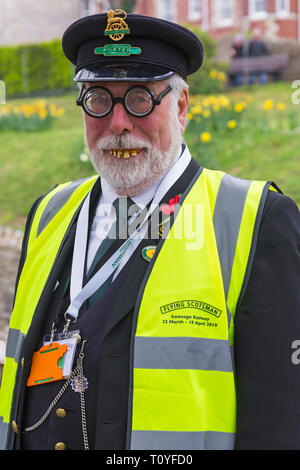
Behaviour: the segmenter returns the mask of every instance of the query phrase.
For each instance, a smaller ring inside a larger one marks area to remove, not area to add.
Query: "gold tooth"
[[[138,150],[132,149],[129,149],[125,150],[109,150],[110,155],[113,155],[117,157],[118,158],[123,158],[127,159],[131,157],[131,156],[135,156],[138,154]]]

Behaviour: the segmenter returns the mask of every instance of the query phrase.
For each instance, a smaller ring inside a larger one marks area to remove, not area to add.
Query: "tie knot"
[[[125,196],[122,196],[114,200],[113,205],[116,211],[116,215],[117,219],[119,218],[127,220],[134,214],[130,210],[130,214],[129,215],[129,210],[131,206],[136,205],[136,209],[138,210],[139,208],[134,202],[132,199]]]

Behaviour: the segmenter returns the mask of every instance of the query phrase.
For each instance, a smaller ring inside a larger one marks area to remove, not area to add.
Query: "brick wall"
[[[204,29],[209,31],[212,36],[217,39],[244,31],[250,31],[255,28],[259,28],[268,40],[293,39],[297,41],[299,37],[298,26],[298,0],[290,0],[290,11],[287,15],[283,14],[279,14],[276,10],[276,0],[267,0],[267,8],[268,14],[263,18],[258,19],[250,15],[249,0],[241,0],[234,2],[234,11],[233,20],[230,24],[224,25],[220,24],[218,17],[219,16],[220,6],[219,0],[201,0],[203,7],[201,17],[196,19],[191,18],[189,14],[188,0],[173,0],[175,16],[173,19],[175,22],[184,23],[188,22],[198,25]],[[158,16],[162,9],[163,0],[137,0],[135,12],[148,15]]]

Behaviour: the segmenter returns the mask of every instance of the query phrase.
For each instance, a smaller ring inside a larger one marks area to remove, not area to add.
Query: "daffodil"
[[[65,111],[64,108],[60,107],[60,109],[59,107],[56,113],[57,116],[59,117],[63,115],[64,115]]]
[[[285,103],[281,102],[278,102],[276,106],[277,110],[280,110],[281,111],[286,109],[286,107]]]
[[[202,104],[203,102],[203,106],[208,107],[210,106],[211,102],[212,101],[208,98],[204,98]]]
[[[211,134],[208,132],[205,132],[201,133],[200,137],[203,143],[208,143],[211,139]]]
[[[217,78],[217,74],[218,74],[217,70],[213,69],[209,72],[209,77],[213,79],[216,79]]]
[[[233,129],[235,129],[237,125],[237,122],[234,120],[229,120],[227,123],[227,127],[232,130]]]
[[[197,106],[193,106],[191,109],[191,113],[194,114],[201,114],[202,110],[202,106],[200,105],[195,105]]]
[[[224,82],[226,79],[226,74],[224,72],[220,71],[219,71],[217,75],[217,79],[222,82]]]
[[[39,117],[42,119],[45,119],[46,118],[48,114],[47,110],[43,108],[44,109],[40,109],[38,115],[39,113]]]
[[[203,117],[207,118],[210,117],[211,113],[210,110],[206,109],[203,111]]]
[[[230,102],[229,98],[224,95],[220,95],[219,98],[219,104],[223,107],[225,108],[229,106]]]
[[[243,111],[245,107],[245,102],[240,102],[235,104],[235,108],[234,108],[237,113],[239,113]]]
[[[263,104],[263,109],[267,111],[273,108],[273,100],[269,99],[267,100],[265,100]]]

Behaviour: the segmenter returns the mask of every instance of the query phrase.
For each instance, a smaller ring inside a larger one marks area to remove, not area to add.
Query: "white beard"
[[[108,182],[116,191],[120,195],[131,197],[144,192],[149,186],[163,177],[175,160],[179,153],[182,140],[179,123],[177,115],[177,104],[175,100],[172,100],[172,105],[175,101],[176,107],[171,105],[169,122],[171,133],[171,144],[167,151],[162,152],[156,148],[149,142],[128,134],[117,136],[113,135],[105,138],[99,138],[93,149],[90,149],[91,161],[96,172]],[[140,148],[145,149],[136,156],[127,159],[114,157],[103,150],[124,149],[135,149]]]

